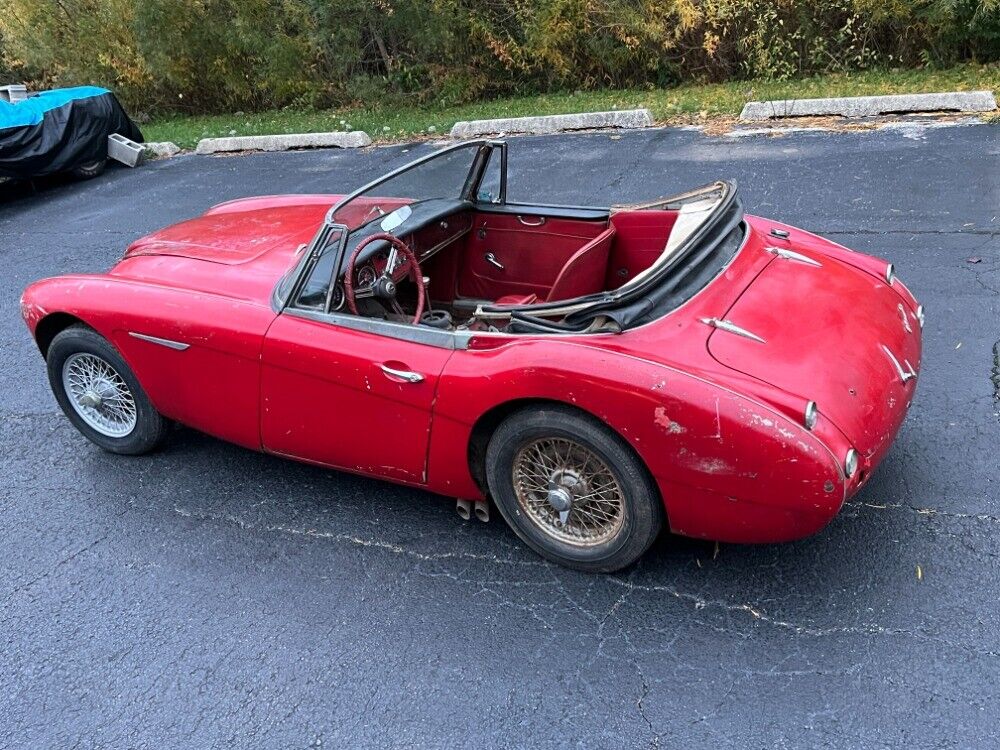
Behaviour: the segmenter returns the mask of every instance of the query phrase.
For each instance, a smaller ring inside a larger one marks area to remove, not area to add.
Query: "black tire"
[[[55,336],[48,349],[46,359],[50,385],[61,409],[78,430],[93,443],[110,452],[127,455],[139,455],[152,451],[164,441],[170,429],[170,422],[155,409],[132,371],[117,351],[106,339],[90,328],[80,325],[76,325],[65,329]],[[63,369],[66,361],[75,354],[90,354],[102,359],[114,369],[128,387],[135,405],[136,418],[134,426],[128,434],[118,437],[103,434],[86,422],[72,405],[63,381]]]
[[[589,572],[613,572],[636,562],[655,540],[663,525],[665,513],[658,490],[645,466],[620,436],[591,416],[571,408],[553,405],[527,408],[506,418],[492,435],[486,451],[486,476],[493,501],[508,524],[525,543],[545,558],[568,567]],[[542,439],[568,439],[588,450],[603,462],[620,487],[624,517],[614,535],[595,544],[583,545],[561,540],[543,528],[543,521],[529,515],[518,499],[514,477],[516,460],[522,449]]]
[[[89,179],[98,176],[104,171],[107,161],[106,159],[101,159],[94,161],[79,165],[71,170],[71,174],[80,179]]]

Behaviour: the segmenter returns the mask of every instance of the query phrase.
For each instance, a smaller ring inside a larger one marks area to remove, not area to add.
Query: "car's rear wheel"
[[[551,561],[580,570],[599,572],[617,571],[635,562],[652,544],[662,527],[665,514],[659,494],[644,465],[622,439],[597,420],[574,409],[559,406],[527,408],[508,417],[491,436],[486,455],[486,476],[493,500],[507,522],[524,542]]]
[[[58,334],[49,345],[46,358],[50,385],[63,412],[84,436],[103,449],[120,454],[136,455],[152,451],[166,438],[170,423],[156,411],[134,374],[114,347],[95,331],[83,326],[71,326]]]

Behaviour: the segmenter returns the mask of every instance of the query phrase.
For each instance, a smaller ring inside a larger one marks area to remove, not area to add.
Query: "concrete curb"
[[[782,100],[776,100],[760,102],[748,102],[741,112],[740,121],[762,121],[781,118],[794,117],[838,115],[848,117],[861,117],[914,112],[956,111],[963,112],[988,112],[998,108],[992,91],[976,91],[921,94]]]
[[[635,109],[571,114],[468,121],[462,121],[455,124],[450,133],[452,138],[468,138],[485,135],[502,134],[545,134],[566,131],[611,128],[631,129],[649,127],[653,125],[653,119],[648,109]]]
[[[201,155],[228,152],[251,151],[280,151],[292,149],[337,147],[342,148],[356,148],[368,146],[373,142],[368,134],[362,131],[336,132],[315,133],[207,138],[199,141],[195,152]]]

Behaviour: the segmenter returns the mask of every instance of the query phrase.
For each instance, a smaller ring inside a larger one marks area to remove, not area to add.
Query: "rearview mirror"
[[[408,205],[404,205],[388,214],[381,220],[380,227],[383,232],[391,232],[405,222],[409,218],[412,213],[412,209]]]

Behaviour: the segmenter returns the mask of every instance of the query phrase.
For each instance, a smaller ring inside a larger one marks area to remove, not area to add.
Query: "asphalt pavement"
[[[220,157],[183,156],[81,182],[48,183],[36,193],[5,187],[0,215],[0,748],[582,747],[587,748],[996,747],[1000,742],[1000,460],[1000,125],[720,138],[678,129],[520,138],[510,141],[510,198],[601,205],[651,198],[722,178],[736,178],[748,212],[773,217],[889,260],[927,309],[924,366],[909,417],[884,465],[824,532],[801,542],[763,546],[715,545],[664,535],[635,569],[611,576],[584,575],[546,564],[500,522],[461,522],[448,498],[256,454],[180,429],[161,452],[140,459],[107,455],[85,441],[59,412],[17,306],[23,286],[45,275],[107,269],[133,239],[222,201],[256,194],[345,191],[433,148],[425,145]],[[381,424],[331,423],[331,433],[387,429]]]

